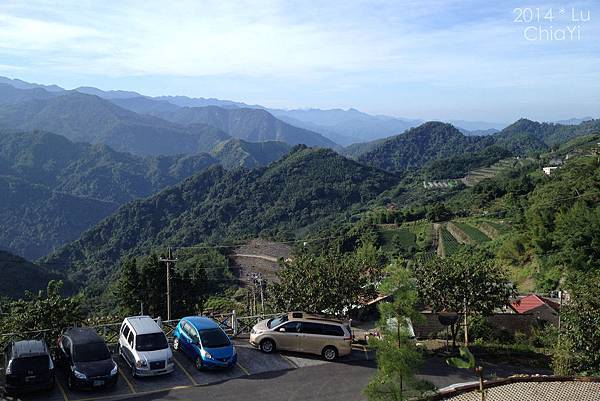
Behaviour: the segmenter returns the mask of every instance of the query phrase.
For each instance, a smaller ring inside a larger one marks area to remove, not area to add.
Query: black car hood
[[[88,377],[109,376],[111,372],[115,365],[112,359],[106,359],[106,360],[87,362],[75,362],[75,369],[80,372],[84,374]]]

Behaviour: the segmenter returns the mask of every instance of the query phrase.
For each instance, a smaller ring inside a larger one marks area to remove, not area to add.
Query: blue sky
[[[507,122],[522,117],[549,120],[586,116],[600,117],[600,2],[586,1],[569,2],[465,1],[442,0],[420,1],[134,1],[48,1],[3,1],[0,5],[0,75],[46,84],[55,83],[68,89],[80,86],[131,90],[150,95],[181,95],[221,98],[280,108],[355,108],[371,113],[426,119],[459,119]],[[574,40],[539,39],[536,35],[540,28],[553,32],[579,26]],[[542,21],[516,22],[515,8],[540,10]],[[572,21],[571,11],[590,13],[589,22]],[[555,20],[542,19],[551,8]]]

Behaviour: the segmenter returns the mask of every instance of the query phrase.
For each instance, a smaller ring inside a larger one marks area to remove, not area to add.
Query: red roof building
[[[531,294],[527,296],[511,302],[510,306],[517,314],[533,314],[542,320],[556,323],[558,319],[558,312],[560,308],[559,304],[547,298],[535,294]]]

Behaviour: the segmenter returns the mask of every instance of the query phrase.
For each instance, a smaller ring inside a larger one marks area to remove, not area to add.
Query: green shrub
[[[471,340],[476,340],[478,339],[486,341],[490,341],[494,339],[494,331],[492,327],[484,316],[475,316],[470,318],[469,325],[469,336]]]

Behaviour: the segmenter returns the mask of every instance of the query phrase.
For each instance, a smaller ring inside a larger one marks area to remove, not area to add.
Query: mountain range
[[[366,142],[399,134],[408,129],[426,122],[419,119],[403,118],[380,115],[372,115],[353,109],[331,109],[327,110],[315,109],[296,109],[289,110],[269,108],[259,105],[212,98],[192,98],[184,96],[159,96],[155,97],[145,96],[135,91],[113,90],[106,91],[91,87],[80,87],[73,90],[78,92],[96,96],[107,100],[121,107],[143,114],[169,112],[173,112],[179,108],[189,108],[213,106],[226,109],[234,109],[238,108],[260,110],[266,111],[279,120],[295,127],[304,129],[320,135],[342,146],[347,146],[353,143]],[[445,122],[453,124],[467,135],[479,135],[504,128],[507,124],[480,121],[450,120]],[[0,84],[4,84],[21,89],[34,89],[43,90],[55,95],[67,91],[55,85],[45,85],[33,84],[18,80],[0,77]],[[296,140],[297,143],[305,143],[312,146],[321,146],[316,143],[308,143]]]
[[[443,122],[430,122],[369,115],[356,110],[275,110],[215,99],[176,97],[149,97],[127,91],[104,91],[86,86],[73,91],[0,78],[0,247],[13,272],[20,263],[30,270],[40,268],[40,278],[67,277],[78,285],[101,282],[101,278],[114,272],[121,256],[142,254],[166,245],[180,246],[238,240],[258,235],[276,238],[293,238],[337,219],[345,219],[391,193],[407,191],[398,184],[409,177],[447,178],[510,156],[540,154],[576,137],[600,131],[600,120],[587,120],[578,124],[543,123],[522,119],[500,130],[491,126],[482,131],[471,131]],[[338,144],[368,137],[376,139],[343,147]],[[28,264],[21,257],[40,260],[41,265]]]
[[[277,119],[263,109],[227,109],[211,106],[204,108],[180,108],[164,101],[148,99],[143,97],[106,99],[76,91],[46,92],[42,89],[19,89],[6,85],[0,85],[0,128],[16,130],[43,130],[59,133],[74,141],[106,144],[117,150],[144,155],[189,154],[209,151],[218,143],[233,138],[257,142],[277,140],[293,145],[302,143],[312,146],[339,148],[337,144],[316,133],[290,125]]]
[[[53,266],[61,265],[75,282],[81,283],[99,279],[114,272],[115,262],[125,255],[147,252],[159,246],[189,246],[203,242],[222,242],[228,239],[237,240],[258,235],[289,235],[314,225],[322,225],[339,215],[367,202],[398,183],[398,176],[351,161],[330,150],[310,148],[298,144],[288,155],[264,168],[252,170],[226,170],[219,166],[213,166],[176,185],[148,198],[131,202],[123,206],[114,214],[84,233],[77,241],[70,243],[44,259],[43,264]]]

